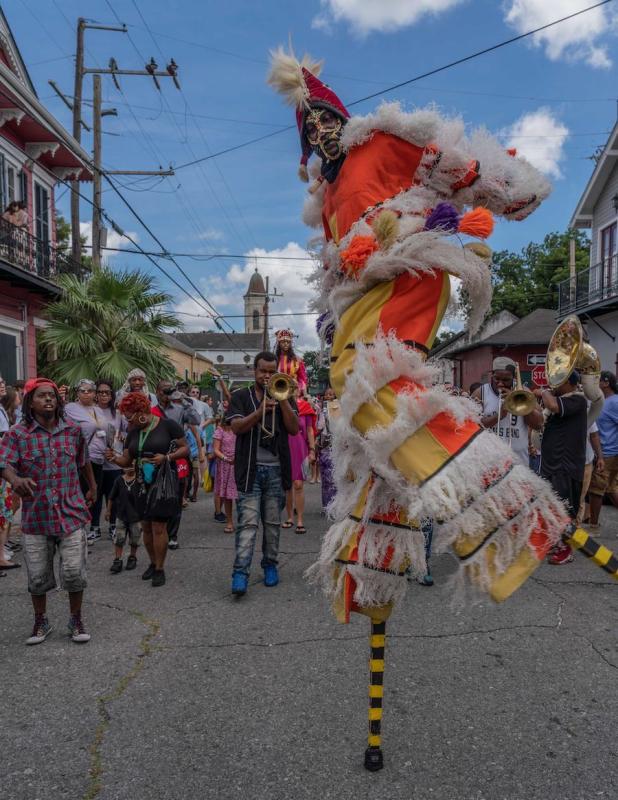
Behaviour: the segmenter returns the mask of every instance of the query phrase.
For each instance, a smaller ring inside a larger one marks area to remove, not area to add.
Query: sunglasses
[[[109,390],[97,390],[97,394],[102,395],[110,395],[111,397],[112,392]]]

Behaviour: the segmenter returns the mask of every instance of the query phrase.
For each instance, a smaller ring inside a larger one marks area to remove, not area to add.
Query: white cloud
[[[112,229],[108,227],[107,232],[107,242],[106,246],[110,248],[122,248],[133,249],[134,245],[128,238],[122,236]],[[92,244],[92,221],[80,222],[80,235],[86,239],[86,245],[90,248]],[[103,258],[106,260],[121,254],[103,250]],[[139,242],[139,236],[136,232],[130,231],[126,232],[135,242]]]
[[[298,336],[297,345],[299,351],[318,348],[319,344],[315,328],[315,315],[293,316],[299,312],[306,312],[308,302],[314,295],[314,290],[305,282],[313,268],[313,262],[305,260],[310,254],[294,241],[282,247],[271,250],[255,248],[245,254],[246,262],[232,264],[226,274],[204,277],[200,281],[200,289],[221,315],[242,315],[244,311],[243,296],[256,266],[263,277],[269,276],[269,291],[284,295],[270,304],[270,323],[271,333],[279,327],[291,327]],[[215,330],[212,319],[205,318],[205,310],[195,300],[185,299],[174,305],[187,330]],[[229,319],[237,331],[244,331],[244,320],[240,318]],[[200,315],[196,317],[184,316],[187,314]],[[287,260],[297,258],[302,260]]]
[[[199,240],[208,241],[212,241],[214,242],[223,240],[224,236],[222,231],[213,227],[210,227],[200,232],[197,237]]]
[[[538,110],[524,114],[503,132],[507,147],[517,149],[518,153],[526,158],[538,169],[546,175],[556,178],[562,177],[560,163],[564,156],[564,145],[570,130],[559,120],[552,113],[548,108],[539,108]]]
[[[607,46],[599,43],[600,39],[616,28],[616,21],[606,7],[599,7],[540,32],[531,38],[536,47],[544,47],[547,57],[553,61],[564,59],[575,61],[584,61],[594,68],[609,68],[612,63],[607,51]],[[589,5],[583,0],[510,0],[505,5],[505,21],[519,33],[523,33],[579,11]]]
[[[463,0],[321,0],[322,11],[313,19],[312,26],[317,29],[328,31],[332,23],[347,22],[356,33],[364,36],[373,31],[390,32],[412,25],[425,15],[443,12],[463,2]]]

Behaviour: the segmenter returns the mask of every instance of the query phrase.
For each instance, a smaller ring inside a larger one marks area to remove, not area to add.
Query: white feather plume
[[[278,92],[283,96],[288,104],[297,108],[308,104],[309,91],[306,85],[302,71],[303,67],[316,76],[320,74],[323,62],[314,60],[306,53],[300,62],[290,48],[289,54],[281,46],[270,53],[271,57],[271,68],[266,81]]]

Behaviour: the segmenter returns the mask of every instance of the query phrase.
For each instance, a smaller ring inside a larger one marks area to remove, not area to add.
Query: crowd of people
[[[168,551],[177,549],[183,509],[196,500],[200,485],[214,494],[214,518],[227,534],[236,533],[231,592],[238,597],[246,593],[257,534],[262,527],[262,566],[265,586],[277,586],[280,529],[295,528],[295,534],[306,534],[304,483],[320,480],[324,514],[334,498],[332,436],[340,405],[329,387],[322,398],[311,398],[296,381],[286,399],[273,400],[266,389],[281,362],[277,355],[266,350],[254,358],[254,383],[231,393],[219,374],[222,398],[215,410],[213,400],[185,382],[160,381],[151,393],[144,372],[135,368],[117,391],[111,380],[83,378],[70,390],[43,377],[0,387],[0,575],[19,569],[16,553],[22,550],[35,617],[29,644],[42,643],[52,629],[46,615],[45,594],[56,585],[54,557],[58,551],[60,585],[69,592],[69,633],[76,643],[90,640],[81,615],[87,554],[102,537],[101,517],[107,520],[112,574],[135,570],[142,541],[147,555],[142,578],[156,588],[166,584],[165,563]],[[576,372],[557,390],[535,389],[538,403],[524,414],[513,415],[504,401],[515,385],[515,363],[506,357],[495,358],[488,382],[471,386],[468,394],[480,404],[481,424],[509,442],[514,456],[542,475],[565,502],[574,521],[598,530],[604,495],[618,506],[618,388],[615,374],[604,370],[600,379],[604,405],[595,424],[588,425],[588,405]],[[567,564],[573,557],[567,544],[559,544],[548,557],[551,564]],[[433,526],[430,518],[421,520],[429,564]],[[21,509],[21,538],[10,538],[12,521]],[[432,585],[433,579],[428,569],[422,583]]]
[[[600,373],[599,384],[603,396],[596,421],[589,424],[590,403],[584,394],[579,373],[575,370],[565,383],[553,391],[545,387],[535,387],[532,391],[539,403],[526,414],[514,415],[504,402],[516,384],[516,364],[511,358],[501,356],[494,359],[488,383],[471,385],[468,394],[481,405],[481,424],[508,442],[515,457],[546,479],[566,505],[575,524],[584,526],[593,534],[600,528],[599,519],[604,497],[618,507],[618,388],[615,374],[605,370]],[[551,565],[569,564],[574,558],[569,545],[561,542],[550,553],[548,560]]]
[[[306,396],[306,386],[298,387],[287,400],[273,401],[265,391],[270,376],[277,371],[277,355],[266,351],[256,356],[254,386],[232,392],[217,373],[222,397],[216,408],[212,398],[186,382],[159,381],[152,393],[143,370],[132,370],[120,388],[107,379],[80,379],[74,387],[59,386],[44,377],[0,387],[0,576],[20,568],[17,554],[21,549],[36,619],[28,644],[39,644],[52,632],[46,613],[45,594],[56,586],[55,557],[57,552],[60,584],[69,593],[69,633],[76,643],[90,640],[81,615],[88,552],[104,538],[102,516],[108,524],[111,575],[137,569],[140,544],[148,554],[142,578],[156,588],[166,584],[165,563],[168,551],[177,549],[183,509],[196,500],[200,485],[214,493],[214,521],[224,523],[224,533],[237,535],[231,589],[237,596],[246,592],[256,534],[261,522],[264,528],[262,565],[267,586],[276,586],[280,526],[291,527],[296,517],[296,534],[305,534],[303,483],[320,475],[311,468],[320,461],[325,509],[333,495],[329,407],[335,407],[331,390],[323,404]],[[19,512],[21,536],[11,535],[14,516]]]

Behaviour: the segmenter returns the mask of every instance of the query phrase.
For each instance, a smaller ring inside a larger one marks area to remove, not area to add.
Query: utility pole
[[[576,244],[575,237],[573,234],[569,241],[569,264],[570,286],[570,301],[574,308],[575,307],[577,290],[576,281]]]
[[[93,184],[92,246],[92,253],[93,267],[96,269],[100,267],[101,255],[101,183],[102,178],[101,163],[101,120],[103,116],[117,115],[116,109],[102,110],[101,77],[97,74],[93,74],[93,159],[94,163]]]
[[[284,296],[282,293],[278,293],[275,287],[272,294],[269,291],[269,277],[267,276],[265,280],[265,298],[263,310],[264,318],[264,323],[262,347],[265,351],[269,349],[269,338],[268,334],[269,326],[269,303],[274,302],[274,298],[280,298]]]
[[[84,32],[86,20],[80,17],[78,21],[74,87],[73,98],[73,136],[77,142],[81,144],[81,110],[83,75],[84,41]],[[79,182],[76,180],[71,182],[71,224],[72,246],[72,257],[78,264],[81,256],[80,221],[79,216]]]
[[[101,178],[103,174],[169,176],[174,174],[173,169],[152,171],[126,170],[116,170],[105,172],[101,166],[101,117],[109,115],[118,115],[115,109],[103,111],[101,97],[101,75],[110,74],[117,89],[121,89],[116,76],[121,75],[147,76],[152,78],[156,88],[160,91],[159,77],[167,77],[172,79],[176,87],[180,89],[177,73],[179,65],[171,58],[164,71],[160,70],[152,57],[143,70],[120,70],[114,58],[110,58],[108,68],[88,68],[84,66],[84,33],[86,29],[93,29],[127,33],[127,25],[115,26],[92,23],[80,17],[77,24],[77,37],[74,90],[72,101],[64,95],[54,82],[49,83],[73,114],[73,136],[81,145],[81,129],[91,130],[82,119],[83,78],[87,74],[93,74],[93,158],[94,174],[93,185],[92,254],[94,267],[99,268],[101,257],[101,233],[103,229],[101,222]],[[79,202],[80,198],[78,181],[71,181],[71,212],[72,256],[78,262],[81,257],[81,248]]]
[[[269,304],[270,300],[269,295],[269,278],[267,275],[265,282],[266,294],[264,304],[264,321],[263,338],[262,347],[263,351],[267,351],[269,348],[268,334],[269,318]]]
[[[72,131],[74,139],[81,144],[81,129],[84,124],[82,120],[82,99],[84,68],[84,33],[86,29],[92,29],[127,32],[126,26],[108,26],[88,22],[85,18],[79,17],[77,24],[77,34],[74,87],[72,107],[73,117],[73,127]],[[74,260],[79,262],[81,255],[81,251],[79,195],[79,182],[75,180],[71,184],[71,220],[72,254]],[[59,93],[67,105],[68,103],[66,99],[55,86],[53,88]]]

